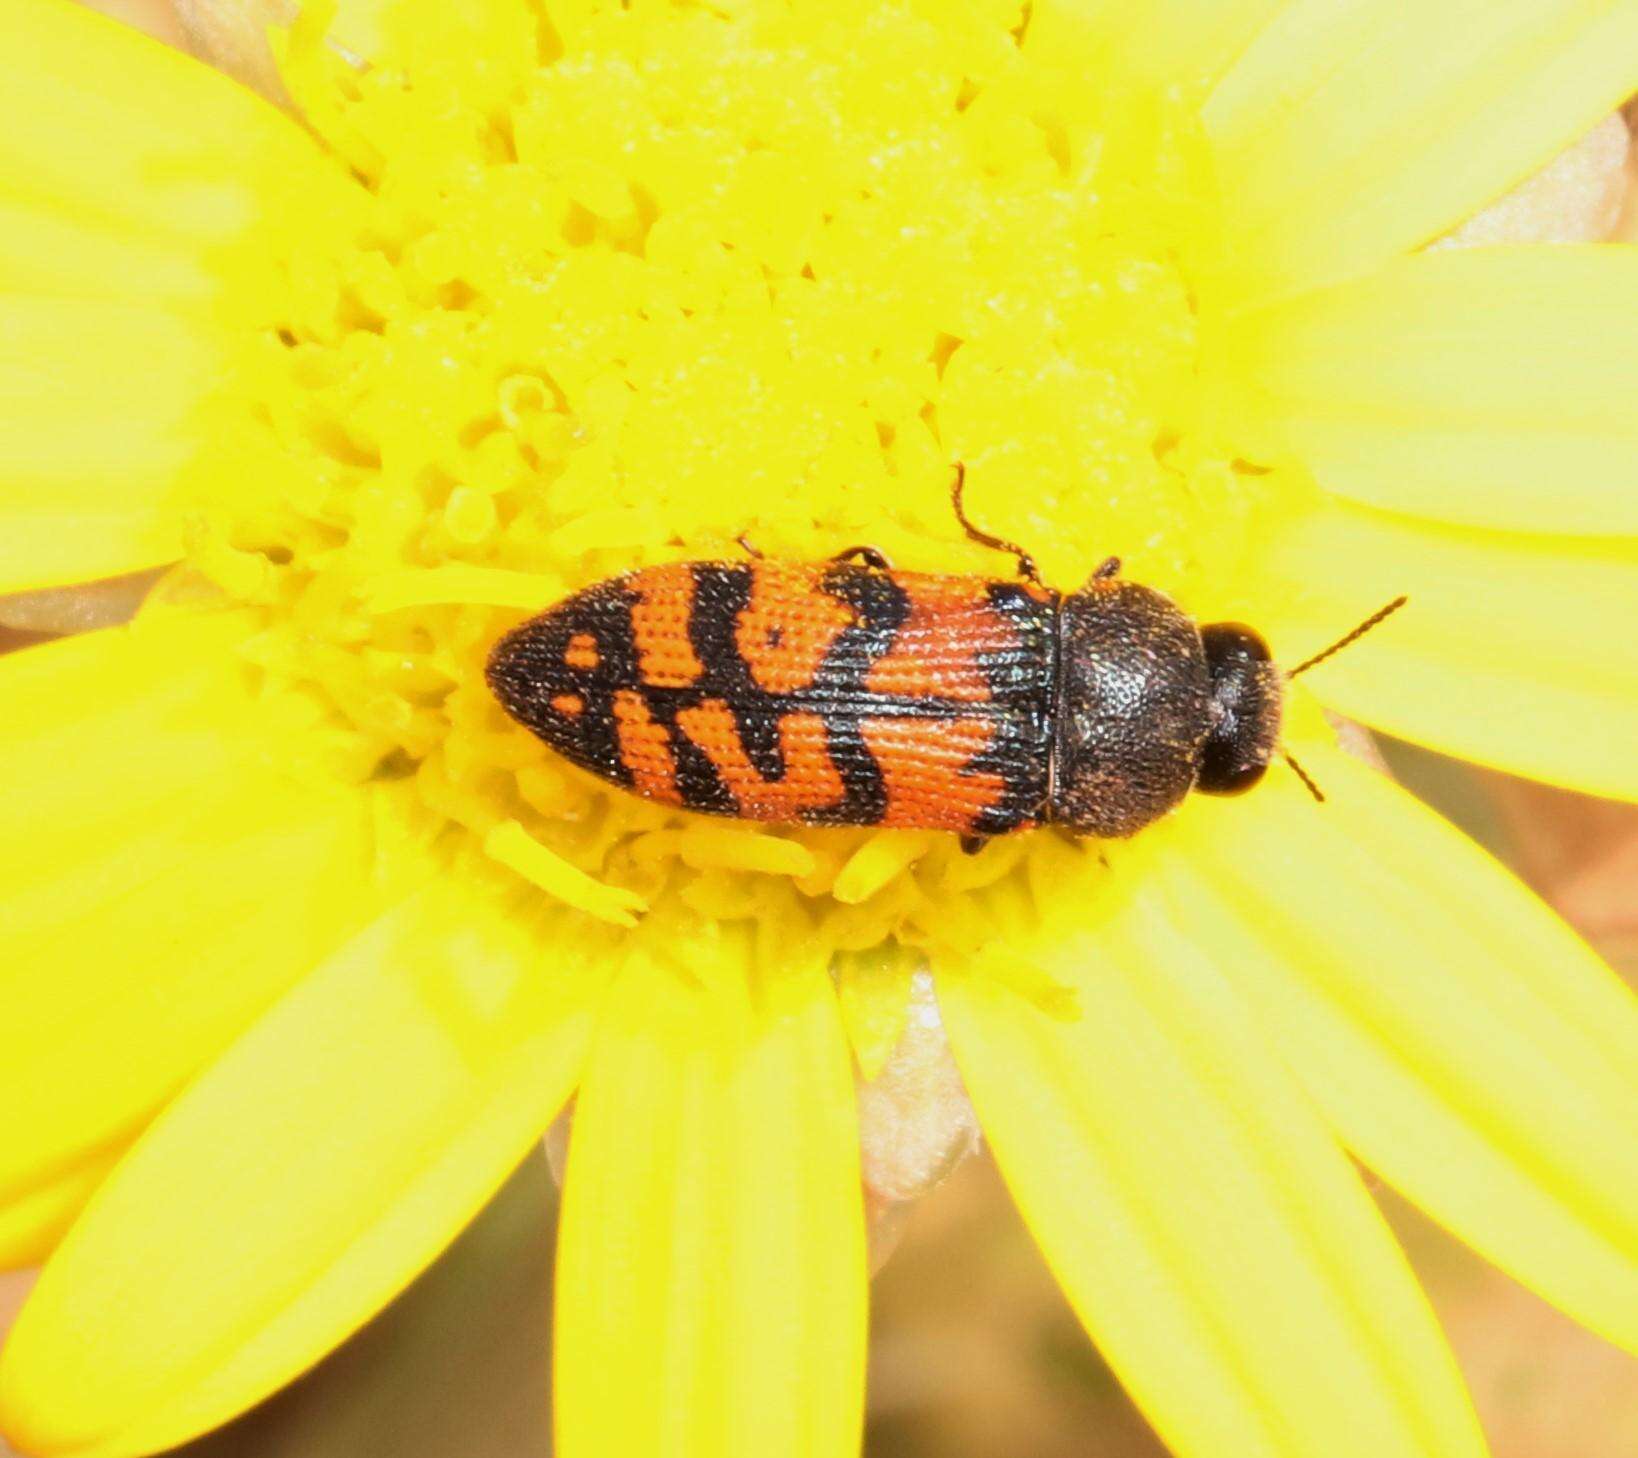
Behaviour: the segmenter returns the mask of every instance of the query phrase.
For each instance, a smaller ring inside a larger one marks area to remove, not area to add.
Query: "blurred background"
[[[1025,1232],[987,1155],[981,1153],[912,1211],[898,1251],[874,1282],[867,1458],[1159,1458],[1163,1451],[1088,1343]],[[228,1428],[178,1452],[193,1458],[542,1458],[549,1452],[549,1324],[557,1194],[544,1158],[537,1153],[450,1251],[386,1312],[304,1379]],[[1377,1196],[1428,1290],[1468,1379],[1497,1458],[1627,1458],[1638,1453],[1638,1363],[1577,1327],[1468,1252],[1385,1190]],[[1382,749],[1401,780],[1508,862],[1638,986],[1638,811],[1515,780],[1390,742]],[[96,7],[178,44],[182,35],[168,0],[92,0]],[[23,1293],[25,1279],[0,1276],[0,1331]],[[1619,232],[1638,243],[1638,188],[1631,188]],[[0,652],[26,639],[0,627]]]

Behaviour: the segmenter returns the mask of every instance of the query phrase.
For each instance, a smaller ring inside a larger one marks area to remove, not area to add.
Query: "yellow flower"
[[[1552,156],[1638,84],[1638,4],[1248,0],[648,3],[404,0],[347,16],[342,46],[315,4],[282,42],[282,78],[310,130],[209,70],[57,0],[13,0],[0,11],[0,591],[70,583],[179,561],[132,627],[82,635],[0,660],[1,863],[0,1256],[49,1262],[0,1363],[0,1422],[28,1453],[108,1458],[172,1445],[241,1411],[332,1348],[437,1254],[577,1092],[559,1257],[555,1388],[562,1455],[848,1455],[859,1442],[867,1291],[852,1068],[876,1069],[903,1025],[910,968],[932,965],[954,1049],[1003,1172],[1085,1326],[1178,1453],[1383,1458],[1483,1451],[1446,1346],[1345,1148],[1538,1292],[1611,1339],[1638,1348],[1638,1014],[1621,984],[1503,872],[1399,789],[1337,750],[1319,703],[1448,752],[1608,796],[1638,792],[1637,254],[1617,247],[1416,251]],[[1093,847],[1038,832],[967,858],[933,835],[763,831],[646,806],[566,768],[499,712],[480,675],[498,633],[570,588],[646,561],[730,554],[743,531],[769,553],[810,559],[867,540],[911,567],[1001,571],[953,528],[944,493],[951,459],[968,464],[973,509],[1070,586],[1110,551],[1197,616],[1254,622],[1290,664],[1402,591],[1412,607],[1296,693],[1286,735],[1330,798],[1317,807],[1282,766],[1244,800],[1194,803],[1129,843]]]

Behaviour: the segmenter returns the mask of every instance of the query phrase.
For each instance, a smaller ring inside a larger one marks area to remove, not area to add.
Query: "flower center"
[[[1213,216],[1190,106],[1125,88],[1091,43],[1000,7],[758,0],[726,7],[402,0],[369,65],[323,43],[323,12],[312,6],[286,46],[285,75],[309,122],[361,180],[358,217],[320,220],[285,261],[289,317],[248,345],[203,472],[271,483],[257,503],[200,524],[193,563],[230,593],[266,607],[268,669],[319,690],[359,777],[411,779],[423,804],[511,866],[586,908],[620,921],[637,901],[589,899],[582,873],[652,906],[646,936],[747,921],[825,953],[934,940],[964,891],[1029,883],[1051,857],[1081,854],[1051,834],[1017,836],[965,858],[950,837],[867,830],[764,830],[653,807],[566,765],[500,712],[482,678],[488,647],[519,618],[600,577],[674,558],[740,558],[742,534],[768,555],[813,560],[868,542],[905,568],[1011,576],[1011,560],[965,541],[947,501],[953,461],[967,465],[969,510],[991,530],[1024,543],[1066,591],[1110,553],[1187,605],[1203,571],[1221,571],[1262,489],[1202,427],[1197,383],[1201,328],[1186,269]]]

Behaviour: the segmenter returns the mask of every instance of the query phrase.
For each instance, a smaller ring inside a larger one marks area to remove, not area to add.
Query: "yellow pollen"
[[[970,508],[992,531],[1027,544],[1053,583],[1070,590],[1109,552],[1187,605],[1219,589],[1278,478],[1242,470],[1195,393],[1202,331],[1186,266],[1213,213],[1189,99],[1137,97],[1075,36],[1017,27],[1016,6],[920,6],[886,0],[753,0],[717,11],[642,0],[400,0],[385,11],[382,51],[360,70],[324,42],[324,7],[310,5],[281,47],[288,90],[354,182],[354,209],[326,207],[278,233],[279,318],[245,342],[193,469],[237,487],[236,506],[200,524],[191,560],[219,589],[264,611],[267,670],[317,693],[358,774],[409,777],[433,816],[549,895],[592,916],[662,941],[702,925],[754,920],[773,944],[826,948],[927,947],[949,933],[943,909],[962,896],[1035,895],[1056,837],[1038,835],[967,858],[951,836],[742,827],[650,804],[565,764],[502,713],[483,681],[488,650],[518,621],[587,583],[657,561],[738,556],[741,533],[769,555],[811,561],[868,541],[906,568],[1008,576],[1011,563],[964,540],[947,505],[951,461],[967,464]]]
[[[531,838],[517,821],[507,821],[491,829],[484,839],[484,852],[562,902],[602,920],[626,927],[636,926],[637,917],[648,909],[644,899],[628,891],[599,882]]]
[[[886,829],[874,836],[853,853],[836,877],[831,891],[837,900],[847,904],[855,904],[867,900],[926,852],[933,838],[927,833]]]

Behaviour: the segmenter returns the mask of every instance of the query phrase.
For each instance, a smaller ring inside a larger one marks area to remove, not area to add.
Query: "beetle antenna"
[[[1325,803],[1326,797],[1313,779],[1290,753],[1282,747],[1280,752],[1283,759],[1302,782],[1317,803]]]
[[[982,545],[1011,554],[1016,558],[1018,574],[1039,586],[1043,585],[1041,576],[1032,556],[1017,544],[985,532],[972,523],[963,509],[963,496],[966,476],[964,463],[957,461],[954,465],[954,477],[951,489],[951,498],[953,509],[968,538]]]
[[[1378,610],[1345,635],[1320,652],[1305,660],[1287,673],[1287,678],[1294,678],[1312,668],[1348,647],[1408,603],[1408,596],[1401,595]]]

